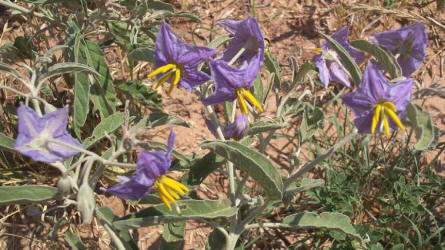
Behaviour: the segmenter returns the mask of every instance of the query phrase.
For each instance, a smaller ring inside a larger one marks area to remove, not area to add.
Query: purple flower
[[[256,19],[251,17],[244,20],[225,20],[218,23],[220,25],[224,27],[230,34],[234,35],[234,37],[229,44],[227,48],[222,55],[222,59],[228,62],[232,60],[238,53],[242,48],[245,51],[240,55],[236,61],[242,64],[247,63],[260,51],[260,58],[259,58],[261,67],[265,57],[265,41],[262,33]]]
[[[62,161],[72,156],[76,155],[79,151],[73,149],[59,144],[53,141],[59,141],[64,144],[68,144],[74,147],[82,148],[82,145],[68,133],[67,129],[68,115],[68,108],[66,107],[57,110],[41,117],[32,109],[23,104],[17,109],[18,119],[18,136],[17,136],[14,148],[22,154],[32,158],[34,161],[38,161],[52,163],[58,161]]]
[[[263,110],[260,104],[249,90],[253,85],[253,81],[256,77],[260,68],[260,59],[263,52],[257,52],[257,53],[248,64],[244,64],[241,68],[235,68],[231,66],[226,62],[222,60],[211,61],[210,64],[211,74],[215,84],[215,91],[208,97],[201,100],[206,105],[221,103],[225,101],[232,101],[237,99],[239,105],[242,113],[247,114],[247,108],[244,97],[262,113]]]
[[[351,108],[354,114],[354,122],[360,133],[370,133],[374,134],[378,127],[380,131],[384,129],[389,137],[390,130],[399,128],[403,130],[404,128],[401,122],[405,115],[406,107],[410,101],[411,97],[411,92],[413,85],[413,79],[404,80],[392,85],[389,84],[383,75],[376,66],[369,62],[365,70],[361,83],[356,91],[351,93],[345,94],[342,98],[346,105]]]
[[[163,73],[154,88],[157,88],[170,79],[171,84],[168,93],[169,96],[173,89],[178,84],[183,87],[188,91],[191,91],[191,89],[197,87],[210,79],[210,77],[205,73],[197,69],[198,64],[210,58],[216,54],[217,50],[209,48],[184,44],[178,37],[169,27],[165,22],[163,22],[156,38],[154,58],[155,58],[155,65],[156,69],[148,75],[149,78]]]
[[[248,127],[248,123],[246,114],[241,114],[236,117],[234,122],[227,125],[223,127],[222,131],[225,139],[235,138],[233,139],[238,140],[239,140],[243,138]],[[206,124],[209,129],[216,138],[218,138],[218,136],[215,128],[212,122],[212,121],[205,119]]]
[[[397,60],[402,70],[403,76],[408,77],[417,69],[426,56],[425,51],[427,43],[427,36],[424,25],[420,23],[415,23],[396,30],[393,30],[379,33],[372,36],[372,41],[387,49],[398,58]]]
[[[316,49],[322,53],[314,56],[313,61],[316,66],[319,70],[320,80],[326,88],[331,81],[337,82],[347,87],[351,88],[350,78],[347,72],[344,68],[343,64],[341,60],[337,54],[330,46],[326,41],[322,46],[322,49]],[[347,38],[349,33],[349,26],[345,26],[338,31],[332,35],[332,38],[342,45],[354,60],[358,65],[365,59],[364,53],[354,48],[347,42]]]
[[[168,147],[167,151],[158,150],[151,152],[141,149],[139,149],[139,156],[137,160],[135,175],[131,177],[122,176],[118,176],[120,182],[112,187],[105,190],[123,199],[128,199],[137,200],[150,193],[152,187],[156,189],[161,199],[170,211],[171,207],[169,201],[174,203],[180,198],[177,193],[182,195],[189,190],[188,188],[182,184],[166,176],[165,175],[170,167],[171,163],[171,155],[175,138],[175,135],[172,130],[168,139]]]

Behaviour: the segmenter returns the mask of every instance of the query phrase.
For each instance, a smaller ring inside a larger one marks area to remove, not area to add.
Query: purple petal
[[[60,136],[61,136],[67,132],[66,130],[68,122],[68,107],[65,106],[64,108],[58,109],[55,111],[48,114],[46,114],[40,119],[46,123],[45,128],[49,131],[50,131],[54,138]]]
[[[207,74],[201,71],[197,71],[195,66],[195,69],[191,69],[188,67],[184,67],[184,71],[178,84],[185,88],[187,91],[191,91],[193,89],[210,80],[210,76]]]
[[[371,129],[373,116],[373,111],[374,110],[370,109],[369,110],[365,112],[358,115],[354,116],[354,122],[360,134],[368,133],[371,133]],[[376,131],[378,131],[379,125],[378,123]]]
[[[349,88],[351,88],[351,84],[349,78],[349,77],[345,72],[338,64],[337,62],[331,62],[329,65],[329,70],[331,81],[334,81],[339,83]]]
[[[141,198],[146,195],[150,192],[150,189],[153,184],[154,180],[151,180],[151,182],[147,182],[143,183],[139,182],[136,178],[130,178],[122,176],[118,176],[118,177],[121,181],[121,182],[107,189],[106,190],[106,191],[115,195],[122,199],[127,199],[136,200]]]
[[[412,79],[406,79],[390,86],[387,90],[384,97],[385,100],[393,102],[398,112],[400,112],[404,114],[406,107],[411,100],[411,92],[414,84]]]
[[[410,24],[399,29],[379,33],[372,36],[372,41],[386,48],[395,55],[398,54],[398,62],[402,68],[402,72],[405,77],[409,77],[419,66],[426,56],[425,51],[428,39],[424,25],[420,23]]]
[[[237,62],[242,63],[246,61],[250,61],[259,51],[260,53],[260,63],[261,67],[265,57],[265,46],[264,37],[258,24],[256,18],[249,18],[240,21],[232,20],[225,20],[218,23],[225,28],[228,32],[234,35],[234,37],[229,44],[226,50],[223,52],[222,59],[226,61],[230,61],[238,52],[241,48],[245,48],[245,52],[238,58]]]
[[[364,94],[364,96],[367,96],[371,103],[378,104],[378,100],[384,97],[385,90],[390,86],[387,81],[383,75],[378,69],[377,67],[370,62],[368,62],[359,87],[358,91]]]
[[[209,130],[213,135],[215,138],[219,138],[215,127],[212,121],[205,118],[204,119],[205,123]]]
[[[172,160],[168,156],[167,152],[160,150],[149,152],[143,149],[139,149],[139,154],[136,165],[137,165],[136,170],[136,175],[144,175],[154,179],[166,173],[170,166]]]
[[[330,82],[330,77],[329,70],[326,64],[326,61],[322,58],[322,54],[318,54],[313,57],[313,61],[316,67],[318,68],[319,72],[319,76],[320,80],[326,88],[327,88]]]
[[[230,138],[234,138],[238,140],[244,137],[244,135],[248,127],[247,115],[241,114],[243,115],[238,115],[233,123],[227,125],[223,128],[223,132],[224,136],[226,139]]]

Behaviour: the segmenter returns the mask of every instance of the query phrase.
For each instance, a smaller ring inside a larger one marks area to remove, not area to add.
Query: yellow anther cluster
[[[157,191],[161,200],[167,207],[170,211],[172,210],[171,206],[169,202],[176,203],[176,200],[180,199],[179,195],[177,194],[178,192],[181,196],[182,195],[189,190],[185,185],[164,175],[161,176],[157,178],[156,178],[155,182],[153,186]]]
[[[243,88],[238,88],[237,90],[236,88],[237,99],[240,109],[242,113],[247,114],[248,112],[247,106],[245,102],[245,98],[246,99],[255,107],[261,112],[263,112],[263,110],[260,103],[258,101],[253,95],[250,91],[246,90]]]
[[[379,121],[382,120],[382,125],[385,130],[387,136],[391,135],[390,134],[389,129],[389,124],[388,117],[402,130],[404,130],[404,127],[400,120],[396,114],[397,110],[395,106],[392,102],[385,101],[381,100],[383,101],[379,101],[377,105],[375,105],[374,109],[374,113],[372,121],[372,124],[371,131],[373,135]]]
[[[154,87],[155,90],[169,79],[172,78],[170,86],[168,90],[167,94],[169,97],[171,93],[174,88],[178,83],[180,79],[181,75],[181,67],[175,64],[168,64],[158,68],[149,74],[148,77],[153,77],[159,74],[163,73],[165,74],[161,77],[160,77],[158,81]]]

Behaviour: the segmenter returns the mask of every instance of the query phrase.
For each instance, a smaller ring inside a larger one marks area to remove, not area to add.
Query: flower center
[[[404,130],[404,127],[401,122],[396,113],[397,111],[396,107],[395,106],[392,102],[383,100],[380,99],[376,105],[373,105],[374,110],[374,114],[372,120],[372,122],[371,133],[374,134],[378,123],[382,120],[383,121],[381,124],[380,129],[381,131],[384,127],[387,137],[388,136],[390,135],[388,117],[402,130]]]
[[[173,89],[178,83],[180,79],[183,70],[181,65],[171,63],[160,67],[156,69],[147,76],[148,77],[152,77],[162,73],[164,75],[159,78],[159,79],[153,89],[156,89],[164,83],[169,79],[171,79],[170,83],[171,83],[167,93],[169,97]]]
[[[185,185],[164,175],[160,175],[162,176],[156,178],[153,185],[153,188],[158,190],[157,191],[159,196],[162,201],[167,207],[171,212],[172,209],[170,205],[169,202],[176,203],[176,200],[180,199],[178,192],[181,196],[182,195],[189,190]]]
[[[237,100],[240,107],[241,112],[245,114],[249,113],[248,112],[247,106],[245,102],[245,100],[246,98],[249,102],[251,104],[257,108],[260,112],[263,112],[263,110],[260,103],[258,101],[253,95],[250,91],[246,90],[242,87],[236,89]]]
[[[30,141],[28,145],[30,148],[39,150],[46,149],[47,147],[48,140],[53,138],[50,132],[46,130],[43,130],[41,133],[37,134],[35,138],[31,141]]]

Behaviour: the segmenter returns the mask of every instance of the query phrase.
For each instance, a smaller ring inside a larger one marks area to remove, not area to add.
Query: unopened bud
[[[93,217],[95,206],[95,202],[93,190],[91,188],[88,184],[88,182],[86,182],[81,185],[77,197],[77,208],[78,210],[81,214],[82,218],[82,222],[87,224],[91,223]]]
[[[72,179],[70,176],[66,175],[66,176],[61,177],[58,182],[57,185],[59,193],[63,196],[65,196],[71,193],[71,187]]]

